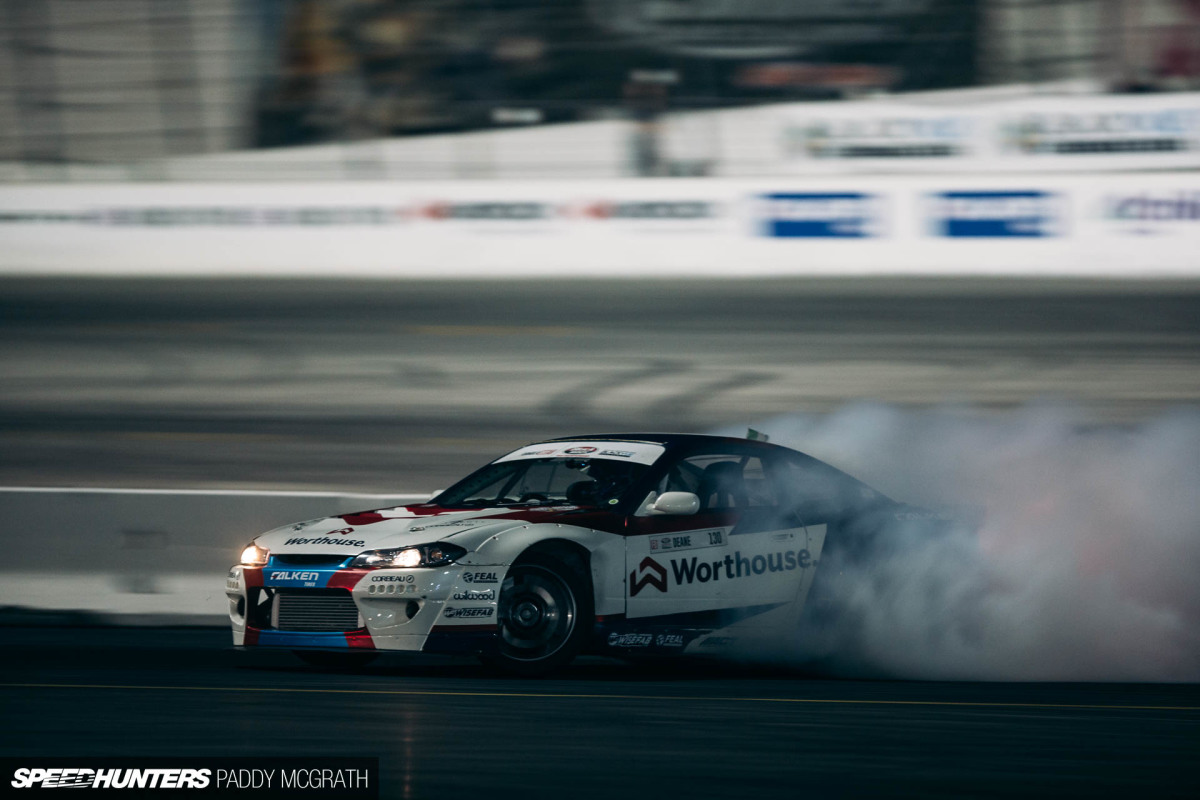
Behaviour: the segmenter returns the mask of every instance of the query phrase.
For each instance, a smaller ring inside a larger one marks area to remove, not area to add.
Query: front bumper
[[[349,559],[334,563],[296,563],[301,559],[273,556],[265,567],[233,566],[227,574],[226,589],[234,646],[298,649],[451,652],[486,652],[496,645],[497,602],[505,567],[454,564],[437,568],[389,569],[349,569]]]

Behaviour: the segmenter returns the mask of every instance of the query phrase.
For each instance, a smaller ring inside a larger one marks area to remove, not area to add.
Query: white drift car
[[[694,435],[623,434],[538,442],[506,454],[422,504],[355,513],[290,525],[258,536],[228,573],[226,587],[235,646],[287,648],[316,663],[364,661],[379,651],[471,653],[516,673],[541,674],[585,651],[615,655],[722,654],[742,638],[796,622],[810,596],[820,591],[820,565],[832,556],[854,557],[894,519],[926,515],[891,500],[832,467],[799,452],[758,441]]]

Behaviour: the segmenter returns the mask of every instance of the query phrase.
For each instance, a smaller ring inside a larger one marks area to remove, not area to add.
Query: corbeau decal
[[[637,569],[631,572],[629,577],[630,585],[630,596],[633,597],[640,593],[645,586],[649,585],[664,593],[668,591],[667,576],[667,570],[652,558],[648,556],[642,560]]]

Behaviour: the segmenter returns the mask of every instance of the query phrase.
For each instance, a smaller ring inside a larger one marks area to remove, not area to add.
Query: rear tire
[[[294,654],[303,661],[313,666],[332,669],[357,669],[365,666],[375,660],[379,655],[374,652],[351,652],[347,653],[312,650],[295,650]]]
[[[588,578],[558,558],[547,554],[536,553],[526,557],[510,569],[501,587],[498,604],[499,652],[482,657],[486,664],[523,677],[541,676],[566,665],[580,652],[590,635],[594,613],[594,604]]]

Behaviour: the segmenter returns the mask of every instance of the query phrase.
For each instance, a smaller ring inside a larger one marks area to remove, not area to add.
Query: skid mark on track
[[[678,421],[688,419],[699,405],[707,403],[725,393],[765,384],[776,380],[777,374],[762,372],[744,372],[722,378],[658,400],[647,409],[647,415],[652,419],[664,418]]]
[[[811,705],[887,706],[1012,709],[1200,712],[1200,706],[1131,705],[1113,704],[1075,704],[1004,702],[820,698],[795,698],[671,695],[648,695],[530,692],[423,690],[392,690],[279,687],[169,686],[106,684],[4,683],[0,683],[0,689],[76,689],[142,691],[165,691],[348,695],[430,697],[471,697],[623,700],[742,703],[746,702]]]
[[[613,372],[605,372],[597,377],[574,386],[551,397],[542,405],[541,412],[545,415],[575,420],[592,418],[590,409],[598,395],[639,382],[684,373],[690,368],[684,362],[664,360],[655,360],[635,369]]]

